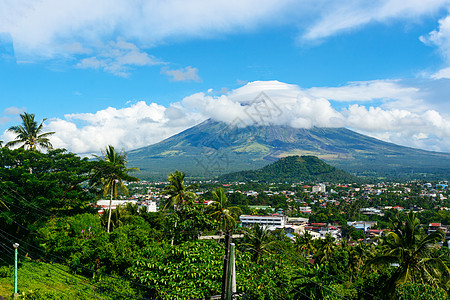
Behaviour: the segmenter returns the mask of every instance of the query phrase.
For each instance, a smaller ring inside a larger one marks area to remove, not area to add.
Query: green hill
[[[305,181],[326,182],[352,182],[360,180],[352,175],[327,164],[314,156],[288,156],[257,170],[241,171],[219,176],[219,180],[228,182],[243,181],[277,182],[290,182],[288,183]]]
[[[441,178],[450,177],[450,154],[434,152],[405,147],[382,141],[360,134],[345,128],[321,128],[301,129],[284,126],[254,126],[240,127],[239,124],[231,125],[211,120],[206,121],[158,143],[128,152],[129,166],[141,168],[140,176],[144,178],[166,178],[169,173],[177,169],[182,170],[190,177],[205,178],[213,178],[220,175],[243,170],[255,170],[265,166],[283,157],[296,155],[303,156],[314,155],[333,166],[355,175],[367,177],[386,177],[391,179],[404,178],[432,177]]]

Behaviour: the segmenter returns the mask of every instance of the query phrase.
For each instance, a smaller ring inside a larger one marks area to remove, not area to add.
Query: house
[[[365,232],[366,232],[372,227],[378,223],[375,221],[353,221],[351,222],[347,222],[347,226],[351,226],[358,230],[362,230]]]
[[[102,208],[98,211],[99,214],[103,214],[104,210],[105,209],[109,209],[109,207],[110,201],[111,201],[111,209],[113,210],[117,208],[117,206],[123,206],[127,204],[128,203],[137,204],[137,200],[110,200],[109,200],[102,199],[97,201],[96,205]]]
[[[447,233],[447,228],[440,223],[429,223],[428,230],[428,234],[430,234],[438,230],[442,231],[443,233]]]

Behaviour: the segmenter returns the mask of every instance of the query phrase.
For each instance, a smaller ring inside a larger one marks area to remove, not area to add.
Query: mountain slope
[[[358,178],[343,171],[329,165],[314,156],[289,156],[280,159],[258,170],[235,172],[219,176],[219,180],[231,182],[240,181],[280,182],[297,182],[306,181],[329,182],[353,182],[358,181]]]
[[[375,176],[404,177],[411,173],[411,177],[436,175],[443,176],[450,175],[450,154],[433,152],[405,147],[381,141],[352,131],[344,128],[322,128],[298,129],[285,126],[258,126],[240,127],[210,120],[206,121],[158,143],[128,152],[128,165],[140,168],[142,177],[165,178],[167,174],[177,169],[185,171],[188,176],[211,178],[218,175],[244,170],[254,170],[262,167],[282,157],[294,155],[311,155],[316,156],[330,164],[351,173],[366,176]]]

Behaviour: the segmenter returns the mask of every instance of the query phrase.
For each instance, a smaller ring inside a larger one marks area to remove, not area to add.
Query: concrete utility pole
[[[227,282],[228,273],[229,265],[229,250],[232,237],[231,236],[229,231],[225,231],[225,247],[224,264],[223,268],[222,285],[221,300],[226,300]]]
[[[14,298],[17,298],[19,295],[17,291],[17,278],[18,260],[18,249],[19,245],[18,243],[14,243],[13,246],[15,250],[15,264],[14,281]]]
[[[236,292],[236,285],[235,264],[235,244],[231,242],[230,246],[229,259],[228,271],[227,282],[226,287],[227,285],[226,296],[226,300],[231,300]]]

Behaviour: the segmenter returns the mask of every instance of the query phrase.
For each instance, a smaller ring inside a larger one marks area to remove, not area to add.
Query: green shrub
[[[426,284],[410,283],[406,283],[397,287],[395,292],[394,299],[399,300],[408,300],[412,299],[417,300],[431,300],[429,299],[438,300],[444,300],[448,298],[444,290],[440,288],[431,286]]]
[[[14,270],[12,266],[1,266],[0,269],[0,278],[4,278],[11,277],[13,276]]]

